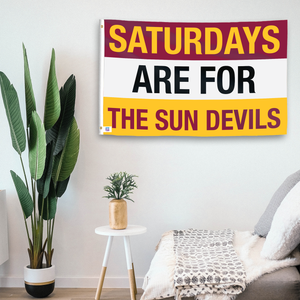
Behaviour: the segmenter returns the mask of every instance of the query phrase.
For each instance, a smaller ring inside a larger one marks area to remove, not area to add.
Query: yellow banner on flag
[[[249,136],[272,135],[281,135],[286,134],[287,124],[287,98],[247,99],[221,100],[176,100],[154,99],[133,99],[125,98],[103,97],[103,115],[105,123],[101,129],[104,135],[159,136]]]

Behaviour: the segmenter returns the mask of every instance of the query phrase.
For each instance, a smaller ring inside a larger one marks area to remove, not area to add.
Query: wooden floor
[[[80,288],[76,289],[72,288],[73,289],[63,288],[55,288],[54,292],[49,296],[44,299],[75,300],[93,300],[96,293],[96,289],[92,289]],[[24,288],[0,288],[0,299],[2,300],[15,299],[13,300],[30,299],[35,299],[27,294]],[[102,290],[102,292],[100,300],[130,300],[130,290],[121,288],[119,289],[109,289],[107,288]],[[138,293],[136,296],[136,300],[140,300],[143,290],[138,288]]]

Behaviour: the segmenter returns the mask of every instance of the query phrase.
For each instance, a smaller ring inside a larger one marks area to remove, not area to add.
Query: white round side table
[[[120,230],[116,230],[112,229],[108,226],[103,226],[95,228],[95,233],[104,236],[108,236],[108,240],[107,243],[104,257],[99,281],[96,293],[95,299],[98,300],[100,299],[102,289],[106,271],[110,252],[112,243],[114,237],[123,237],[124,241],[125,252],[130,285],[131,300],[136,300],[136,296],[137,292],[135,276],[130,244],[130,236],[142,234],[146,232],[147,228],[143,226],[135,225],[128,225],[126,229]]]

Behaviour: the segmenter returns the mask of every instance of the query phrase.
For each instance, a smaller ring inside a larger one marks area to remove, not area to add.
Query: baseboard
[[[89,278],[55,278],[55,287],[60,288],[97,288],[99,278],[93,277]],[[129,281],[128,277],[105,277],[103,288],[129,288]],[[24,278],[0,277],[0,287],[24,287]],[[143,277],[137,277],[136,280],[137,287],[141,289],[143,282]]]

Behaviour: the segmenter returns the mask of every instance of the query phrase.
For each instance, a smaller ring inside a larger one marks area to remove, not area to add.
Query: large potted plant
[[[53,48],[51,59],[46,92],[44,111],[44,121],[42,122],[36,110],[36,104],[30,74],[26,50],[23,44],[26,117],[25,128],[21,115],[17,92],[4,73],[0,71],[0,83],[2,96],[10,131],[13,147],[19,155],[23,172],[23,179],[12,170],[11,175],[16,189],[23,213],[26,232],[28,243],[29,265],[24,267],[24,279],[27,292],[36,297],[46,297],[54,290],[55,269],[52,264],[53,250],[52,245],[57,201],[65,192],[72,172],[75,166],[79,151],[80,133],[74,115],[76,91],[76,83],[75,78],[72,74],[59,91],[55,69],[55,52]],[[28,161],[30,178],[27,177],[23,161],[22,154],[25,150],[28,143]]]
[[[105,186],[104,189],[107,193],[107,194],[104,198],[112,199],[109,204],[109,226],[113,229],[119,230],[127,228],[128,223],[127,219],[127,203],[124,199],[134,202],[131,198],[129,194],[133,193],[134,188],[138,188],[134,178],[138,176],[129,174],[125,172],[118,172],[120,173],[115,173],[106,178],[110,181],[110,185]]]

